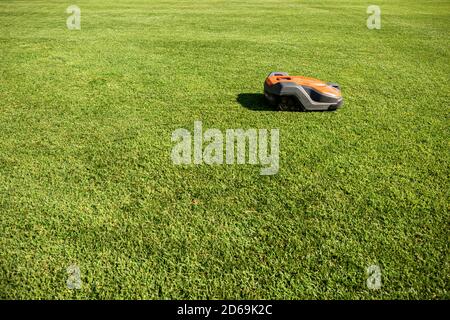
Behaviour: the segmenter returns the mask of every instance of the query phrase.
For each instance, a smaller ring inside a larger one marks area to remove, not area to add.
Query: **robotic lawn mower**
[[[343,105],[343,99],[341,93],[340,86],[335,83],[327,83],[317,79],[300,76],[290,76],[284,72],[272,72],[266,79],[264,85],[264,94],[266,98],[272,105],[276,105],[280,111],[318,111],[335,110]]]

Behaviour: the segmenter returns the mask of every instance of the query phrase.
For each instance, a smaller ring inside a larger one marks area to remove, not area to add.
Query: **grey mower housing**
[[[285,110],[318,111],[335,110],[343,105],[343,99],[339,85],[334,83],[326,83],[320,80],[298,76],[290,76],[285,72],[271,72],[264,83],[264,93],[267,100],[272,104],[278,106],[279,110]]]

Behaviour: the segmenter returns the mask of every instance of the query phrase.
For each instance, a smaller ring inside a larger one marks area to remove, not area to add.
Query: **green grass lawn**
[[[255,299],[449,299],[449,199],[450,1],[276,0],[225,0],[19,1],[0,1],[0,298],[153,299]],[[174,165],[171,160],[171,133],[178,128],[192,129],[195,120],[202,120],[204,128],[280,128],[280,169],[277,175],[261,177],[259,165]],[[283,71],[340,83],[346,103],[338,112],[272,112],[261,95],[263,82],[269,71]],[[81,31],[67,30],[65,9],[74,3],[81,8]],[[382,269],[382,288],[376,291],[366,288],[366,269],[373,264]],[[366,8],[375,3],[382,9],[382,30],[368,30]],[[73,264],[80,266],[82,289],[68,290],[66,268]]]

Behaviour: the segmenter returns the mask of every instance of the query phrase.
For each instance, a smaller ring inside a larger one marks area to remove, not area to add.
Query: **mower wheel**
[[[289,96],[283,96],[280,98],[280,102],[278,103],[278,107],[279,111],[303,111],[304,109],[303,107],[298,101],[295,97]]]

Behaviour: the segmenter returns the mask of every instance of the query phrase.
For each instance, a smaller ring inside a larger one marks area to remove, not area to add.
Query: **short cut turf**
[[[2,0],[0,10],[0,298],[159,299],[315,299],[449,299],[449,73],[450,1],[376,0],[382,11],[382,30],[369,30],[366,25],[368,1],[223,0],[171,1],[18,1]],[[244,165],[212,166],[174,166],[170,158],[172,131],[178,128],[192,129],[195,120],[202,120],[204,128],[280,128],[280,172],[274,176],[259,176],[259,166]],[[263,79],[271,71],[283,71],[340,83],[343,89],[345,108],[336,112],[309,113],[273,112],[261,96]],[[66,9],[71,3],[81,7],[81,31],[66,30]],[[382,288],[371,291],[366,285],[368,266],[379,265],[382,273]],[[80,267],[82,287],[79,291],[67,289],[67,267],[74,264]]]

